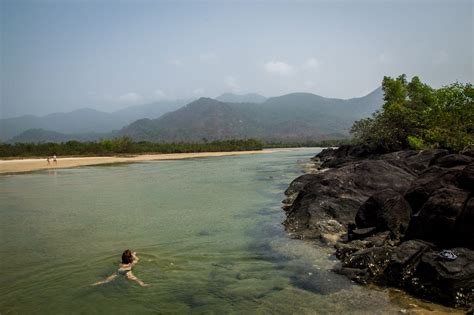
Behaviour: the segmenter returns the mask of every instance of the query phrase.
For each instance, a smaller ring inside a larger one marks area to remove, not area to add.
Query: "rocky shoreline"
[[[361,284],[373,283],[397,287],[419,297],[457,308],[472,309],[474,301],[474,150],[453,154],[445,150],[434,150],[416,151],[409,150],[387,153],[375,152],[364,146],[343,146],[337,149],[325,149],[312,159],[319,171],[303,175],[293,181],[285,192],[284,209],[286,213],[285,228],[296,238],[319,240],[335,247],[335,255],[341,262],[335,271],[345,275]]]

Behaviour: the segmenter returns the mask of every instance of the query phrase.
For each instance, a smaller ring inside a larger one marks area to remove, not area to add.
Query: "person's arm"
[[[136,264],[138,263],[139,259],[137,255],[136,256],[136,252],[133,252],[132,255],[133,260],[130,264],[131,268],[132,267]]]
[[[94,286],[99,285],[107,283],[111,281],[117,277],[117,274],[113,273],[115,274],[113,274],[105,279],[97,282],[91,285]]]
[[[131,272],[131,271],[127,273],[127,278],[130,280],[137,282],[140,286],[145,287],[150,286],[149,284],[145,284],[144,282],[139,279]]]

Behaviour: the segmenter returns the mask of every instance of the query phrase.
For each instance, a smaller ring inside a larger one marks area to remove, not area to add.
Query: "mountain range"
[[[69,128],[67,132],[62,132],[46,127],[36,127],[44,130],[28,131],[11,138],[9,142],[27,142],[79,140],[83,139],[92,140],[120,136],[128,136],[137,141],[172,142],[196,142],[231,139],[254,138],[267,141],[299,142],[343,137],[347,136],[350,127],[354,121],[369,116],[383,105],[383,91],[379,88],[367,95],[359,98],[345,99],[327,98],[309,93],[295,93],[269,98],[256,94],[239,95],[226,93],[216,98],[203,98],[190,102],[186,105],[177,103],[170,104],[167,112],[160,116],[158,112],[145,115],[130,123],[138,114],[129,114],[123,109],[120,116],[117,112],[111,114],[118,118],[113,123],[106,124],[107,120],[104,118],[101,128],[91,129],[83,128],[79,131],[72,131],[77,129]],[[157,105],[142,105],[141,111],[145,112],[144,108],[153,108]],[[139,111],[129,108],[130,113],[135,113]],[[120,130],[120,122],[124,127]],[[76,125],[81,122],[77,119]],[[72,122],[69,127],[75,126]],[[96,120],[102,116],[97,115]]]
[[[30,129],[41,129],[66,134],[97,133],[109,133],[139,119],[146,118],[156,118],[167,112],[173,111],[192,101],[192,99],[182,100],[168,100],[140,105],[131,106],[110,113],[88,108],[84,108],[65,113],[54,113],[40,117],[32,115],[25,115],[20,117],[0,119],[0,141],[7,141],[25,132]],[[22,136],[17,139],[21,142]],[[31,135],[30,131],[27,135]]]
[[[267,141],[281,141],[290,142],[326,139],[347,136],[350,127],[355,120],[366,117],[381,107],[383,95],[381,88],[363,97],[346,100],[326,98],[308,93],[294,93],[267,99],[261,103],[228,103],[209,98],[201,98],[173,112],[168,113],[156,119],[145,119],[139,120],[120,130],[117,134],[121,136],[128,136],[137,141],[141,140],[161,142],[177,142],[250,138],[255,138]]]

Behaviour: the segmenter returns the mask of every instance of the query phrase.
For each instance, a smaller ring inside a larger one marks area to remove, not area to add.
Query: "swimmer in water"
[[[107,283],[115,279],[117,276],[122,275],[126,277],[130,280],[137,282],[142,287],[150,286],[139,279],[132,273],[132,269],[135,264],[140,260],[134,251],[133,253],[128,249],[123,252],[122,257],[122,261],[120,265],[119,263],[119,268],[116,273],[115,273],[103,280],[92,284],[93,286]]]

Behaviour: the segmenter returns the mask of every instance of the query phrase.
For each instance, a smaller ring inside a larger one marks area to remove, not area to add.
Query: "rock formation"
[[[336,271],[341,273],[360,283],[375,283],[399,287],[414,295],[455,307],[470,308],[474,300],[474,155],[472,150],[450,155],[447,150],[401,151],[388,153],[374,152],[364,146],[343,146],[338,149],[325,149],[312,160],[320,167],[319,173],[303,175],[293,181],[287,190],[285,227],[294,237],[318,239],[335,246],[336,256],[341,262]]]

